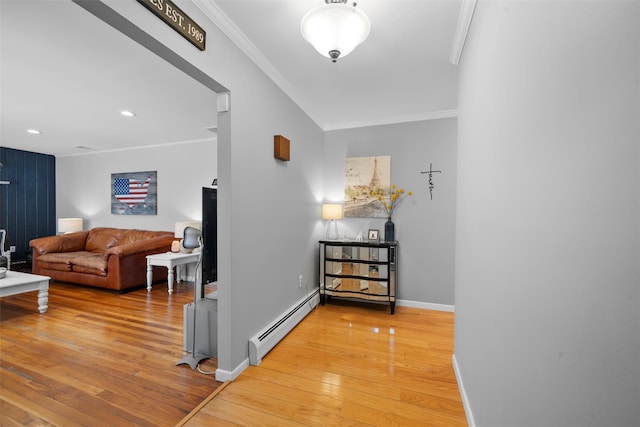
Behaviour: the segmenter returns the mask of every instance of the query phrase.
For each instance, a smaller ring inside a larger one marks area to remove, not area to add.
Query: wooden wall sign
[[[171,0],[138,0],[138,2],[144,6],[185,38],[200,50],[205,51],[206,35],[204,29],[197,24],[177,6]]]
[[[290,161],[290,141],[285,137],[281,135],[274,135],[274,158],[284,161]]]

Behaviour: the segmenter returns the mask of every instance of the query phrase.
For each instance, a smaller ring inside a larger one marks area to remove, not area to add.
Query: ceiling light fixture
[[[136,114],[130,111],[124,110],[119,113],[122,115],[128,117],[134,117]]]
[[[326,4],[311,10],[304,16],[301,22],[301,31],[303,36],[319,53],[335,62],[340,57],[344,57],[350,53],[369,36],[370,28],[370,21],[365,13],[356,8],[356,2],[351,6],[346,4],[347,0],[325,0]]]
[[[34,129],[29,129],[25,131],[31,134],[35,134],[37,135],[42,133],[41,131]]]

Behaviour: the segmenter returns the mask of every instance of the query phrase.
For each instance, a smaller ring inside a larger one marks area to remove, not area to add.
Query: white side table
[[[177,271],[178,283],[181,279],[180,269],[182,265],[197,262],[200,254],[199,252],[193,253],[180,253],[166,252],[147,256],[147,290],[151,291],[152,288],[153,272],[152,266],[163,266],[167,268],[168,272],[167,276],[168,288],[168,293],[172,295],[173,291],[174,272],[173,268],[176,267]]]

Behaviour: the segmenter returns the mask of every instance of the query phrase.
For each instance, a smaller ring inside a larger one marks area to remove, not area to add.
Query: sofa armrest
[[[47,253],[69,252],[84,251],[88,231],[81,231],[62,235],[51,236],[33,239],[29,242],[34,254],[41,255]]]
[[[159,237],[149,238],[126,244],[110,247],[104,254],[104,258],[107,259],[111,255],[115,255],[121,257],[127,256],[138,253],[143,253],[147,252],[152,253],[159,253],[165,251],[169,251],[171,247],[171,244],[174,238],[170,236],[161,236]]]

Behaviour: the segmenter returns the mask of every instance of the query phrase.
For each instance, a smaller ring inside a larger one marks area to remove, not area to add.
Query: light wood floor
[[[467,426],[452,366],[453,340],[453,314],[396,306],[396,315],[390,315],[387,307],[336,302],[321,306],[313,312],[267,355],[258,367],[249,367],[234,381],[223,387],[219,393],[190,418],[183,420],[187,427],[210,426]]]
[[[46,313],[38,314],[36,292],[0,298],[0,426],[36,425],[45,426],[173,426],[188,414],[220,385],[214,378],[192,370],[186,365],[174,366],[182,357],[183,305],[193,300],[192,284],[181,284],[173,295],[168,296],[166,283],[154,287],[151,293],[143,289],[124,294],[55,282],[50,284],[49,308]],[[218,367],[213,359],[203,363],[202,370],[213,371]]]

